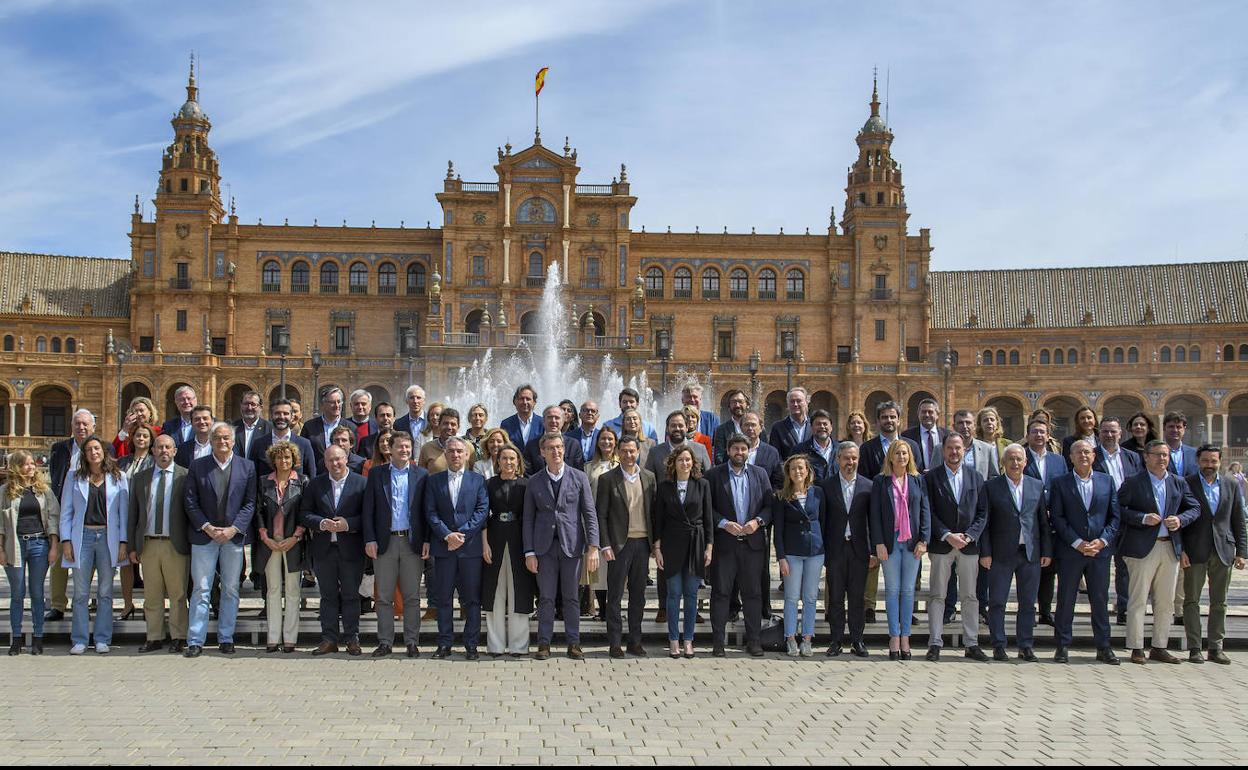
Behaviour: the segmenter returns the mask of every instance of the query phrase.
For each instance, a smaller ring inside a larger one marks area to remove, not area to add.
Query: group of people
[[[360,653],[361,584],[371,571],[377,618],[376,656],[418,656],[422,617],[437,620],[435,659],[452,656],[457,618],[464,657],[478,659],[484,611],[487,654],[528,655],[532,612],[538,617],[535,659],[548,659],[559,616],[569,658],[583,659],[579,630],[583,595],[598,597],[612,657],[645,656],[641,628],[652,561],[671,658],[694,658],[699,592],[709,584],[712,655],[727,656],[729,621],[741,618],[748,655],[763,656],[762,631],[770,612],[772,552],[784,586],[783,635],[788,655],[812,656],[820,586],[830,631],[827,655],[868,655],[863,632],[874,616],[879,573],[884,577],[889,659],[910,660],[915,595],[928,559],[928,660],[938,660],[959,601],[965,657],[989,661],[978,640],[985,622],[994,660],[1008,660],[1005,614],[1012,588],[1017,601],[1015,641],[1020,659],[1033,661],[1036,622],[1054,625],[1055,661],[1068,662],[1077,596],[1087,593],[1098,660],[1111,664],[1109,585],[1113,565],[1118,622],[1124,623],[1131,662],[1180,662],[1168,648],[1172,621],[1181,615],[1190,662],[1230,663],[1223,650],[1229,576],[1248,559],[1243,468],[1222,468],[1220,447],[1185,445],[1186,417],[1167,413],[1159,439],[1149,415],[1099,417],[1086,405],[1075,414],[1075,432],[1058,443],[1045,409],[1029,415],[1023,440],[1007,441],[996,409],[957,410],[947,430],[935,400],[919,403],[916,425],[902,432],[903,409],[893,401],[849,414],[839,442],[829,413],[813,409],[802,387],[787,393],[788,414],[767,433],[744,390],[728,391],[726,419],[701,408],[702,389],[691,384],[658,433],[638,412],[639,393],[622,389],[617,417],[603,421],[597,402],[560,402],[538,411],[539,395],[531,385],[515,388],[513,413],[491,429],[487,407],[475,403],[463,414],[412,385],[405,394],[406,414],[359,391],[323,390],[317,415],[304,422],[298,401],[277,399],[263,418],[260,394],[247,392],[234,423],[219,421],[189,386],[174,394],[179,414],[161,424],[149,398],[135,398],[115,439],[106,443],[86,409],[72,415],[72,437],[53,445],[46,475],[30,452],[13,452],[0,496],[0,554],[11,589],[11,655],[21,654],[25,595],[30,594],[34,654],[42,653],[46,575],[51,568],[52,621],[67,612],[69,574],[73,579],[71,654],[106,653],[113,640],[113,577],[120,568],[124,593],[141,577],[147,633],[140,653],[168,648],[191,658],[202,654],[214,612],[219,652],[233,654],[240,582],[247,574],[264,591],[268,653],[295,652],[305,570],[315,574],[322,637],[311,654]],[[1208,584],[1208,630],[1202,629],[1200,599]],[[1146,646],[1144,617],[1151,598],[1154,622]],[[431,613],[419,612],[423,582]],[[93,578],[97,611],[89,624]]]

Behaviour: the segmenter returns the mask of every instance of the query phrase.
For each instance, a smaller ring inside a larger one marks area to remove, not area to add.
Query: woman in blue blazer
[[[869,524],[871,541],[885,577],[886,609],[889,627],[889,660],[909,660],[911,656],[909,640],[913,611],[915,584],[930,533],[930,508],[910,447],[905,441],[894,440],[889,447],[884,467],[873,483]]]
[[[812,656],[813,637],[817,612],[816,605],[825,554],[823,531],[827,515],[826,499],[821,488],[814,484],[814,475],[807,454],[793,454],[783,465],[783,485],[780,495],[775,498],[773,517],[775,549],[784,588],[784,628],[788,656]],[[802,637],[799,644],[797,637],[797,608],[799,596],[802,602]]]
[[[73,614],[71,632],[71,655],[84,654],[89,638],[89,597],[93,573],[97,575],[97,593],[98,605],[94,631],[97,654],[108,653],[113,631],[112,594],[115,571],[120,566],[128,564],[126,536],[128,503],[128,483],[101,439],[93,434],[81,446],[79,466],[69,478],[62,492],[60,530],[62,537],[62,565],[73,570],[74,584]]]

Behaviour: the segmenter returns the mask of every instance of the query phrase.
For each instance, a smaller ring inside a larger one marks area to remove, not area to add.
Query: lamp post
[[[791,331],[785,331],[782,335],[782,354],[786,362],[786,394],[793,389],[793,384],[792,380],[794,360],[796,351],[794,333]]]
[[[942,369],[944,388],[944,411],[946,427],[949,427],[950,422],[951,404],[950,378],[951,374],[952,362],[950,343],[946,341],[942,357]]]
[[[321,352],[318,345],[311,350],[311,363],[313,370],[313,398],[315,399],[314,414],[320,415],[319,370],[323,363]]]
[[[664,330],[659,332],[658,347],[658,351],[661,363],[661,375],[660,394],[665,393],[667,388],[668,367],[671,355],[671,340],[668,331]]]
[[[123,365],[128,358],[129,352],[125,346],[119,341],[114,342],[114,353],[117,363],[118,372],[117,372],[116,395],[119,409],[118,414],[119,420],[119,424],[124,425],[125,417],[126,405],[123,400]]]
[[[289,333],[285,328],[281,328],[278,332],[277,337],[278,348],[280,355],[280,384],[279,388],[280,398],[284,400],[287,398],[286,377],[285,370],[290,341],[290,337]]]
[[[407,386],[411,386],[414,382],[414,366],[417,337],[415,330],[409,327],[404,334],[404,343],[408,357]]]
[[[756,348],[749,357],[749,365],[751,392],[751,408],[757,408],[759,396],[759,385],[758,374],[760,367],[761,355]]]

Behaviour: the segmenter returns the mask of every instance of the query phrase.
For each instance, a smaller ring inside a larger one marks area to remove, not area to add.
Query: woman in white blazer
[[[97,590],[98,605],[94,631],[97,654],[108,653],[113,631],[112,597],[113,579],[117,568],[128,563],[126,538],[128,503],[128,482],[98,436],[90,436],[82,443],[79,466],[69,478],[62,492],[60,531],[62,535],[62,562],[65,567],[73,569],[74,593],[70,654],[84,654],[89,638],[89,597],[93,573],[98,575]]]

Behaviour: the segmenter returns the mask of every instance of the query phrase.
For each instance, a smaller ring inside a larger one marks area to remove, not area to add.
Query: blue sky
[[[867,116],[873,65],[890,74],[890,123],[907,184],[911,231],[932,228],[935,269],[1248,259],[1248,46],[1248,4],[1237,2],[929,3],[593,1],[426,3],[216,3],[183,9],[172,4],[81,0],[1,0],[0,34],[0,249],[127,257],[129,216],[137,192],[149,212],[162,150],[173,134],[168,120],[183,100],[189,50],[200,54],[201,103],[213,121],[211,139],[242,221],[413,225],[439,219],[435,198],[450,159],[465,180],[492,181],[496,148],[509,140],[520,149],[532,142],[534,72],[551,67],[541,109],[544,143],[561,148],[565,134],[579,151],[582,183],[606,183],[626,162],[637,204],[631,224],[646,229],[823,232],[830,207],[843,208],[845,169],[855,155],[854,135]]]

